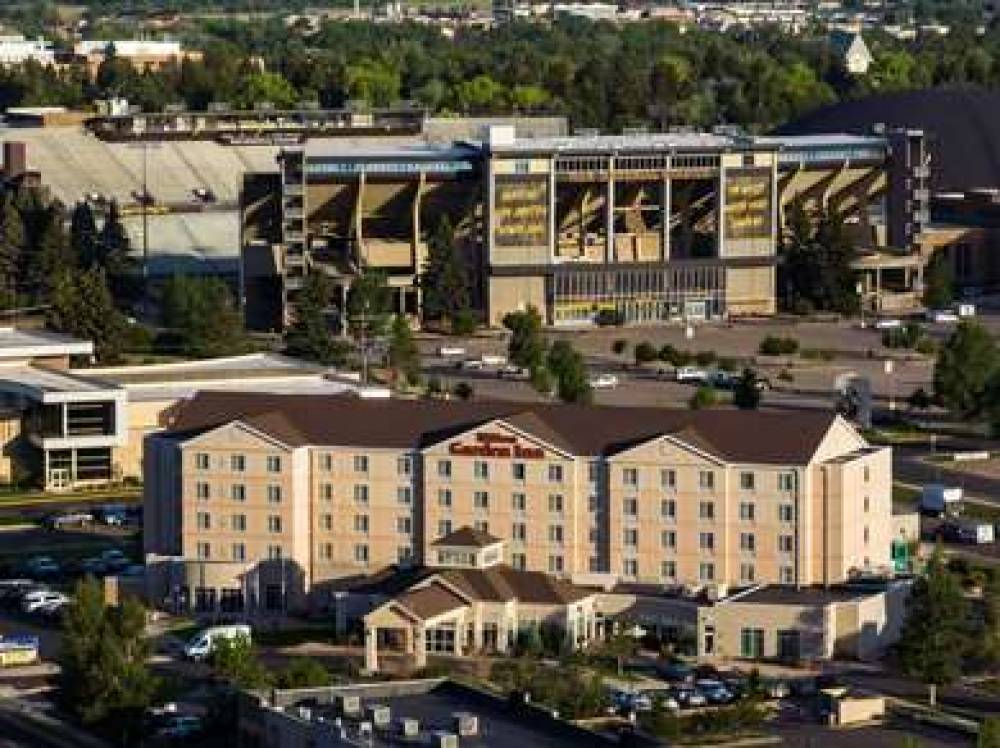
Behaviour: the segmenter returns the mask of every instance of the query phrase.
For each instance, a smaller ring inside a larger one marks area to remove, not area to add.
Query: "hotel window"
[[[489,466],[487,462],[483,461],[475,461],[473,465],[474,477],[478,479],[489,479]]]
[[[597,573],[601,571],[601,567],[600,558],[595,556],[590,556],[588,564],[590,573]]]
[[[622,474],[622,481],[625,486],[638,486],[638,472],[636,468],[624,468]]]
[[[526,511],[526,495],[523,493],[512,493],[512,506],[514,511],[521,512]]]
[[[564,569],[563,557],[560,555],[550,555],[548,561],[549,572],[555,574],[562,573]]]
[[[564,538],[563,527],[560,525],[550,525],[548,529],[548,538],[551,543],[561,544]]]
[[[518,462],[512,463],[512,476],[515,481],[524,481],[526,478],[526,467],[524,463]]]
[[[671,530],[661,532],[661,544],[664,548],[672,550],[676,549],[676,531]]]
[[[412,548],[409,546],[399,546],[397,549],[397,559],[398,563],[408,563],[412,558]]]
[[[201,470],[208,470],[210,466],[210,456],[206,453],[197,453],[195,456],[195,461],[196,469]]]
[[[197,542],[197,558],[204,560],[210,559],[211,555],[211,545],[207,542]]]
[[[327,502],[331,502],[333,499],[333,485],[328,483],[324,483],[321,487],[321,496],[323,501]]]
[[[201,500],[208,500],[210,496],[210,487],[208,483],[204,482],[197,482],[196,485],[196,497]]]
[[[369,533],[369,517],[366,515],[354,515],[354,531],[365,534]]]
[[[548,478],[549,482],[560,483],[563,481],[563,465],[551,464],[548,467]]]
[[[278,515],[268,515],[268,531],[272,533],[280,533],[282,530],[282,518]]]
[[[867,513],[868,511],[869,513],[870,505],[870,500],[868,496],[865,496],[863,502],[863,511]]]
[[[755,505],[751,502],[741,502],[739,506],[739,514],[740,520],[751,522],[755,520]]]
[[[355,473],[367,474],[369,470],[369,461],[367,455],[355,455],[353,458],[353,468]]]
[[[550,494],[548,497],[549,512],[553,513],[557,513],[561,514],[563,511],[563,496],[560,494]]]
[[[245,532],[247,524],[245,514],[233,514],[231,517],[231,529],[235,532]]]
[[[708,562],[704,562],[699,565],[699,581],[708,582],[714,581],[715,577],[715,567],[714,563]]]
[[[452,524],[450,520],[440,520],[438,523],[438,537],[444,537],[451,534],[452,530]]]
[[[715,481],[714,480],[714,471],[699,471],[699,486],[701,490],[709,491],[714,490]]]
[[[399,486],[397,489],[397,503],[403,505],[410,505],[412,502],[412,489],[408,486]]]
[[[863,479],[866,483],[870,481],[870,469],[868,465],[863,466]]]
[[[450,489],[438,489],[438,505],[442,507],[446,507],[450,508],[452,505],[452,493]]]
[[[778,474],[777,478],[778,486],[778,490],[787,492],[793,490],[794,484],[794,473],[788,472],[783,472]]]
[[[246,548],[244,543],[235,543],[232,545],[231,552],[233,561],[241,562],[246,560]]]
[[[676,520],[676,501],[671,499],[661,501],[661,518],[669,520]]]
[[[741,533],[740,538],[740,549],[745,552],[753,553],[755,550],[755,535],[751,533]]]
[[[526,541],[526,524],[522,523],[513,523],[512,528],[512,539],[515,541],[522,542]]]
[[[626,546],[638,546],[638,530],[634,528],[625,528],[623,531],[623,544]]]
[[[598,543],[600,540],[600,528],[595,526],[590,528],[588,536],[591,543],[594,544]]]
[[[699,547],[703,550],[714,550],[714,533],[710,532],[703,532],[699,534]]]
[[[741,582],[747,583],[751,583],[755,581],[755,568],[753,564],[747,563],[742,563],[740,569],[740,576]]]
[[[412,531],[412,519],[409,517],[397,517],[396,524],[397,533],[409,535]]]
[[[588,510],[591,512],[595,512],[599,511],[600,507],[600,500],[599,496],[591,494],[588,498]]]
[[[354,558],[356,563],[361,564],[367,564],[369,560],[369,549],[367,544],[358,544],[354,546]]]
[[[321,517],[321,528],[325,531],[332,531],[332,514],[322,514]]]
[[[230,462],[231,471],[236,472],[244,472],[246,467],[246,459],[244,455],[239,454],[231,455]]]
[[[672,469],[665,469],[661,471],[661,487],[668,490],[676,490],[676,471]]]
[[[331,472],[333,469],[333,456],[328,453],[324,453],[321,458],[321,469],[326,472]]]
[[[475,530],[482,533],[487,534],[489,533],[489,526],[487,521],[483,520],[476,520],[473,525]]]
[[[511,553],[511,566],[515,569],[520,570],[524,570],[526,567],[526,555],[522,553]]]
[[[623,559],[623,575],[627,577],[636,577],[638,574],[638,564],[637,559],[631,558]]]
[[[281,545],[268,545],[268,560],[280,560],[283,556],[283,551]]]
[[[788,553],[792,552],[794,547],[794,539],[792,535],[778,535],[778,548],[779,552]]]
[[[474,491],[474,507],[477,509],[488,509],[489,505],[489,494],[485,491]]]
[[[353,488],[353,494],[355,503],[366,505],[369,503],[369,487],[365,484],[356,484]]]
[[[754,472],[741,472],[740,477],[740,489],[746,491],[753,491],[755,486],[754,477]]]
[[[714,506],[714,502],[708,501],[702,501],[699,505],[699,518],[705,520],[713,520],[715,517]]]
[[[266,466],[267,472],[273,473],[277,473],[281,472],[281,460],[280,456],[271,455],[266,458]]]
[[[870,534],[869,529],[866,525],[863,530],[863,542],[867,545],[870,539]]]
[[[794,568],[790,566],[782,566],[779,570],[779,581],[783,584],[793,584],[795,580]]]
[[[332,559],[333,551],[332,544],[328,543],[323,543],[320,548],[320,555],[322,559],[327,560]]]
[[[661,563],[661,577],[667,580],[672,580],[676,579],[676,563],[672,560],[666,560]]]
[[[412,458],[408,455],[397,458],[397,474],[401,476],[410,476],[412,472]]]
[[[452,474],[452,465],[450,460],[438,460],[437,469],[438,476],[444,478],[450,478]]]
[[[282,499],[282,493],[280,485],[271,484],[267,486],[267,499],[268,503],[275,504],[280,503]]]
[[[242,484],[232,484],[230,492],[232,501],[243,502],[246,500],[246,487]]]
[[[588,465],[588,481],[591,483],[596,483],[599,481],[600,473],[600,462],[590,462]]]
[[[211,530],[211,515],[207,512],[197,512],[197,529],[202,530]]]
[[[780,504],[778,508],[779,518],[779,522],[794,522],[794,506],[790,504]]]
[[[623,501],[623,515],[632,517],[637,516],[638,503],[636,498],[625,498]]]

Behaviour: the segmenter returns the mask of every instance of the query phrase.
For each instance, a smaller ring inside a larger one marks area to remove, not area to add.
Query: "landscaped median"
[[[132,503],[142,501],[142,485],[127,485],[113,488],[54,493],[32,490],[13,490],[0,492],[0,509],[5,508],[40,506],[56,506],[66,504],[101,503],[112,501],[116,503]]]

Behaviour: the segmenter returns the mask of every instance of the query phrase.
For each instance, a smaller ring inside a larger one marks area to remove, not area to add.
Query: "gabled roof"
[[[433,582],[427,586],[409,590],[395,598],[394,602],[421,619],[426,620],[467,605],[466,601],[448,589],[445,585]]]
[[[467,526],[464,526],[433,542],[432,546],[463,547],[468,547],[483,548],[500,542],[500,539],[486,533]]]
[[[520,431],[577,455],[590,456],[613,454],[658,436],[669,435],[698,442],[692,445],[729,462],[767,464],[804,464],[809,461],[836,417],[833,412],[805,411],[744,411],[727,409],[691,410],[475,400],[461,401],[364,400],[351,396],[299,395],[202,391],[176,409],[167,425],[169,430],[196,433],[239,419],[292,446],[344,446],[376,448],[419,449],[440,443],[476,427],[501,418]]]

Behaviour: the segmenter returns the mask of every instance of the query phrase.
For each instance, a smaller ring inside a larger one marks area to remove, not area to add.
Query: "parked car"
[[[956,324],[959,320],[959,316],[955,311],[948,309],[940,309],[936,310],[927,310],[926,317],[929,322],[941,324]]]
[[[763,682],[763,689],[768,698],[775,699],[781,699],[788,698],[791,694],[791,690],[789,686],[786,682],[779,680],[768,680]]]
[[[101,507],[94,511],[93,515],[95,520],[108,526],[124,526],[127,521],[127,516],[126,507],[110,505]]]
[[[922,487],[919,509],[922,514],[933,516],[943,516],[957,513],[963,499],[963,491],[961,487],[950,487],[940,484],[929,484]]]
[[[691,687],[682,687],[675,690],[675,698],[681,708],[690,708],[706,706],[708,702],[705,696],[697,690]]]
[[[721,370],[715,370],[709,374],[708,383],[714,387],[720,389],[734,389],[740,380],[741,376],[732,372]]]
[[[244,637],[250,640],[251,634],[250,626],[243,624],[235,624],[231,625],[213,626],[202,630],[195,634],[187,643],[184,648],[184,656],[191,660],[200,661],[209,657],[219,641]]]
[[[464,347],[454,346],[440,346],[437,350],[438,356],[444,358],[462,356],[466,355],[466,350]]]
[[[164,720],[164,723],[157,728],[155,732],[155,736],[175,739],[181,739],[195,736],[203,730],[203,723],[200,717],[193,715],[172,715]]]
[[[500,367],[497,373],[497,377],[501,379],[518,380],[527,380],[530,376],[530,371],[526,368],[510,364]]]
[[[58,602],[65,603],[69,603],[69,598],[62,593],[50,590],[40,590],[29,593],[22,598],[21,607],[22,611],[26,613],[31,613]]]
[[[693,672],[690,666],[679,661],[662,664],[657,666],[658,675],[669,682],[680,683],[689,682],[693,677]]]
[[[81,527],[94,521],[93,515],[89,512],[71,512],[51,515],[43,520],[43,525],[46,529],[55,530],[73,526]]]
[[[482,370],[486,367],[484,363],[481,359],[465,359],[455,364],[457,369],[469,371],[477,371]]]
[[[25,564],[25,569],[28,575],[34,578],[44,578],[56,576],[61,573],[61,568],[55,560],[48,556],[36,556],[29,559]]]
[[[875,321],[874,326],[876,330],[887,330],[900,328],[904,325],[901,320],[897,318],[880,318]]]
[[[675,371],[675,380],[682,383],[705,384],[709,379],[709,375],[707,371],[698,367],[684,366],[678,367]]]
[[[589,385],[592,389],[615,389],[618,385],[618,378],[614,374],[604,373],[590,377],[588,381]]]
[[[733,699],[733,695],[725,686],[721,681],[712,679],[700,679],[695,682],[695,686],[700,693],[704,695],[707,700],[710,704],[716,705],[729,704]]]
[[[104,562],[101,558],[95,557],[90,557],[85,559],[80,563],[79,568],[80,573],[84,575],[97,576],[103,575],[107,570]]]
[[[678,711],[680,707],[679,703],[669,689],[648,691],[646,692],[653,700],[654,705],[658,708],[673,711]]]
[[[131,562],[124,552],[116,548],[103,550],[100,555],[100,559],[104,565],[106,570],[111,571],[115,571],[127,567]]]

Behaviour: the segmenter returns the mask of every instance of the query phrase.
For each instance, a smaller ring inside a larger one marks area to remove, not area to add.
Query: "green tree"
[[[352,284],[348,296],[348,321],[350,329],[355,336],[360,336],[362,333],[369,337],[377,337],[383,335],[391,318],[393,302],[393,294],[389,287],[386,272],[378,270],[365,269]]]
[[[420,357],[410,324],[404,315],[397,315],[394,319],[390,329],[390,334],[388,348],[388,360],[397,381],[401,375],[409,384],[416,384],[420,378]]]
[[[761,398],[761,393],[758,386],[758,379],[755,371],[750,368],[745,368],[735,386],[733,392],[733,402],[736,407],[743,410],[753,410],[758,408]]]
[[[347,361],[348,345],[332,336],[327,318],[327,312],[332,292],[331,284],[327,276],[320,272],[310,272],[307,276],[296,302],[294,320],[285,335],[286,352],[290,355],[314,361],[326,366],[343,366]]]
[[[716,406],[719,401],[718,393],[714,388],[708,385],[703,385],[698,388],[689,400],[688,405],[691,410],[698,410],[710,408]]]
[[[73,254],[82,268],[88,269],[98,262],[99,255],[98,246],[98,231],[93,211],[87,201],[81,201],[76,204],[71,217],[70,232],[70,243]]]
[[[1000,748],[1000,718],[996,717],[986,717],[980,725],[976,744],[976,748]]]
[[[251,107],[255,104],[266,102],[279,109],[288,109],[294,107],[298,100],[298,95],[295,89],[279,72],[259,72],[245,79],[244,87],[239,99],[244,106]]]
[[[989,385],[997,370],[998,358],[996,345],[986,329],[975,321],[963,320],[955,331],[941,347],[938,353],[933,376],[934,392],[945,407],[957,414],[968,416],[980,414],[986,405]]]
[[[63,268],[72,269],[76,264],[71,255],[68,238],[65,231],[65,216],[61,204],[54,202],[38,213],[33,222],[34,236],[30,250],[23,255],[23,286],[37,302],[45,301],[51,293],[57,272]]]
[[[51,329],[84,339],[93,341],[96,361],[106,364],[114,363],[120,360],[125,337],[126,321],[116,308],[103,269],[94,268],[78,274],[66,268],[56,274],[53,284],[50,307],[47,314],[47,324]]]
[[[370,106],[377,107],[386,107],[391,105],[399,99],[401,82],[399,73],[387,64],[382,62],[370,59],[362,59],[347,66],[346,76],[347,80],[347,92],[350,98],[366,103]]]
[[[330,685],[331,679],[330,673],[324,666],[314,659],[306,657],[294,657],[277,675],[275,682],[276,687],[283,689],[306,688],[321,687]]]
[[[526,310],[507,313],[502,320],[503,324],[511,333],[508,343],[508,360],[513,364],[532,372],[544,366],[546,353],[546,343],[543,332],[542,319],[537,309],[533,306],[529,306]]]
[[[855,251],[846,233],[842,216],[832,212],[821,213],[814,222],[797,203],[790,208],[782,250],[785,259],[781,265],[780,286],[783,290],[785,305],[789,310],[798,313],[817,311],[852,313],[858,309],[859,300],[855,288],[855,278],[851,265]]]
[[[939,251],[933,254],[925,269],[924,278],[923,302],[926,307],[933,309],[946,308],[954,299],[954,280],[951,266],[943,251]]]
[[[23,221],[12,197],[9,193],[0,197],[0,284],[2,284],[2,297],[0,301],[5,306],[14,306],[19,289],[18,285],[19,271],[25,243],[25,230]]]
[[[125,745],[131,745],[138,739],[144,712],[152,701],[158,684],[146,665],[151,650],[144,635],[146,610],[133,598],[126,598],[118,608],[110,608],[105,605],[102,585],[91,577],[77,583],[63,626],[62,646],[59,654],[60,674],[60,701],[85,724],[105,723],[117,731]]]
[[[469,310],[470,302],[468,279],[456,247],[454,231],[448,216],[443,215],[428,242],[428,250],[425,264],[420,277],[420,284],[422,295],[422,313],[425,320],[446,321],[452,324],[454,333],[454,320],[460,314]]]
[[[634,359],[637,366],[641,366],[656,360],[658,356],[658,351],[652,344],[647,341],[643,341],[635,346],[633,350]]]
[[[220,638],[214,642],[210,659],[210,663],[216,675],[226,680],[241,689],[255,689],[269,686],[272,681],[272,674],[261,664],[254,647],[249,638],[244,636],[238,636],[227,638]]]
[[[547,365],[556,381],[556,392],[562,402],[587,404],[591,402],[593,395],[590,385],[586,366],[582,355],[568,341],[560,340],[551,345],[547,358]]]
[[[244,352],[247,345],[241,314],[236,307],[228,287],[222,279],[211,277],[193,277],[174,275],[164,285],[162,308],[163,324],[177,332],[181,351],[188,356],[199,358],[233,355]]]
[[[915,581],[907,606],[906,615],[897,649],[903,672],[928,684],[931,706],[936,704],[936,688],[952,683],[961,673],[963,654],[967,649],[969,630],[968,607],[959,581],[947,566],[939,548],[929,560],[925,574]]]

